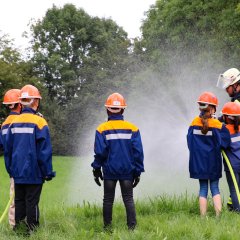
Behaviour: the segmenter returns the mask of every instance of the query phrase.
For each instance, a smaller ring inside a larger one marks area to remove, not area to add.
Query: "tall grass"
[[[73,206],[57,205],[52,208],[42,208],[41,225],[37,232],[32,235],[29,239],[70,239],[145,239],[227,239],[239,239],[239,229],[240,219],[238,214],[229,212],[224,208],[221,218],[215,218],[214,211],[211,203],[209,209],[208,216],[202,220],[199,216],[198,209],[198,202],[196,197],[179,196],[177,197],[164,196],[142,201],[136,201],[136,205],[138,225],[135,231],[127,231],[126,222],[125,210],[122,203],[118,202],[114,205],[113,214],[113,232],[104,232],[102,226],[102,211],[101,206],[93,204],[86,203],[82,206],[77,205]],[[24,237],[19,237],[11,230],[6,222],[0,226],[0,239],[24,239]]]

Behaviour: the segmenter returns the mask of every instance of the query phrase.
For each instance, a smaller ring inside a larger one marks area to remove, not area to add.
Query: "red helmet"
[[[26,85],[21,89],[20,96],[19,98],[22,99],[36,99],[34,98],[42,99],[42,98],[38,90],[35,86],[31,85]]]
[[[222,113],[223,115],[236,116],[240,116],[240,104],[235,102],[229,102],[225,104],[222,109]]]
[[[124,98],[121,94],[117,93],[114,93],[110,95],[107,99],[105,103],[105,107],[108,108],[119,108],[124,109],[128,106],[127,105]]]
[[[197,102],[200,103],[210,105],[218,106],[218,100],[217,98],[213,93],[209,92],[205,92],[203,93],[199,96],[199,97]]]
[[[5,93],[3,101],[3,104],[9,105],[13,104],[21,102],[20,101],[19,99],[20,95],[20,90],[18,89],[12,89],[10,90],[9,90]]]

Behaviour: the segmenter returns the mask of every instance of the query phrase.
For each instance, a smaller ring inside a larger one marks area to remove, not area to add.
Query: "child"
[[[14,119],[8,129],[6,137],[6,143],[5,166],[10,176],[14,178],[15,200],[15,225],[14,230],[18,232],[22,222],[27,224],[27,233],[29,234],[39,226],[39,208],[38,206],[44,181],[50,180],[55,176],[55,172],[52,171],[52,150],[48,125],[44,118],[41,117],[35,114],[42,98],[37,88],[31,85],[26,85],[21,89],[19,98],[23,109],[22,110],[21,114]]]
[[[230,134],[226,127],[218,120],[214,118],[216,110],[216,106],[218,105],[218,100],[215,95],[210,92],[205,92],[200,95],[198,102],[200,111],[200,115],[195,118],[189,128],[187,138],[188,146],[190,153],[189,167],[190,177],[195,179],[199,179],[200,186],[199,197],[200,212],[201,216],[205,216],[207,211],[207,207],[208,185],[210,185],[216,216],[219,216],[222,207],[219,189],[219,180],[222,175],[222,168],[221,147],[227,148],[230,143]]]
[[[11,89],[6,92],[4,96],[3,103],[10,111],[9,116],[6,118],[1,127],[1,146],[4,150],[4,146],[6,143],[6,136],[8,128],[11,123],[20,113],[22,108],[20,102],[19,98],[20,96],[20,89]],[[9,223],[13,228],[15,225],[15,204],[13,200],[9,208],[9,215],[8,213],[9,219]],[[14,181],[12,177],[10,179],[10,199],[14,193]]]
[[[224,121],[227,125],[226,126],[230,133],[231,137],[231,142],[230,147],[225,150],[230,162],[239,188],[240,184],[240,124],[240,104],[235,102],[227,102],[223,107],[222,112]],[[224,160],[224,169],[225,167],[226,176],[232,200],[232,210],[240,213],[240,209],[239,202],[234,184],[229,170]]]
[[[112,218],[112,209],[114,200],[116,184],[119,180],[123,200],[125,205],[127,216],[127,223],[128,229],[133,230],[136,225],[136,215],[133,197],[133,188],[139,183],[141,173],[144,172],[143,157],[143,151],[140,133],[138,128],[131,123],[123,120],[123,115],[124,110],[127,106],[123,96],[118,93],[114,93],[109,96],[105,104],[108,116],[108,121],[99,125],[96,131],[94,148],[95,154],[93,163],[92,163],[94,179],[97,184],[101,186],[99,179],[104,180],[103,218],[104,222],[104,228],[108,228],[111,226]],[[103,176],[102,174],[101,167],[103,170]]]

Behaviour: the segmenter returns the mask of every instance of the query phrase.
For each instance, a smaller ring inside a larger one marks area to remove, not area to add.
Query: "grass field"
[[[52,240],[64,239],[68,240],[73,239],[135,239],[139,240],[156,239],[218,239],[224,240],[235,239],[239,239],[240,215],[229,212],[224,208],[221,218],[217,219],[215,218],[211,200],[209,208],[208,215],[205,219],[201,219],[199,215],[197,198],[191,194],[181,194],[177,196],[171,195],[162,195],[157,197],[143,198],[136,198],[136,205],[138,225],[137,229],[133,232],[129,232],[126,227],[125,210],[119,198],[114,206],[113,215],[113,230],[111,233],[102,231],[102,211],[101,207],[102,191],[93,183],[87,185],[89,170],[84,163],[79,175],[77,169],[82,167],[77,162],[76,158],[58,157],[54,157],[54,168],[57,172],[57,177],[53,181],[45,183],[44,186],[40,206],[41,216],[40,220],[41,224],[40,229],[29,238],[32,239],[54,239]],[[4,168],[3,159],[0,164],[1,173],[0,178],[0,214],[2,214],[9,197],[8,193],[9,181],[8,177]],[[10,228],[6,218],[0,228],[0,239],[26,239],[16,235]],[[89,196],[97,194],[100,200],[95,202],[84,201],[85,195],[81,192],[89,190]],[[82,200],[77,201],[77,197]]]

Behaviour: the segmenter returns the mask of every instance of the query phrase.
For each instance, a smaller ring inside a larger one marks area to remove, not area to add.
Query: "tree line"
[[[89,148],[88,140],[90,132],[95,133],[93,127],[104,118],[102,111],[104,100],[112,92],[123,92],[126,97],[131,96],[141,97],[142,88],[150,94],[153,89],[149,89],[149,82],[154,77],[159,85],[164,83],[164,87],[171,92],[173,86],[178,84],[176,75],[181,69],[171,67],[184,62],[193,75],[204,70],[206,62],[217,72],[229,67],[239,67],[238,61],[240,56],[240,5],[238,1],[213,0],[209,1],[201,0],[157,0],[146,13],[146,17],[141,26],[142,37],[134,39],[129,39],[127,33],[111,19],[101,18],[91,16],[83,9],[79,9],[72,4],[67,4],[62,7],[54,6],[48,10],[43,18],[30,25],[31,41],[30,55],[27,59],[22,56],[19,50],[15,48],[12,41],[3,32],[0,37],[0,96],[3,100],[4,93],[10,88],[20,88],[26,84],[32,84],[39,88],[43,97],[40,110],[48,121],[50,125],[54,155],[75,155],[86,152]],[[0,109],[1,122],[7,115],[7,109],[2,105]]]

